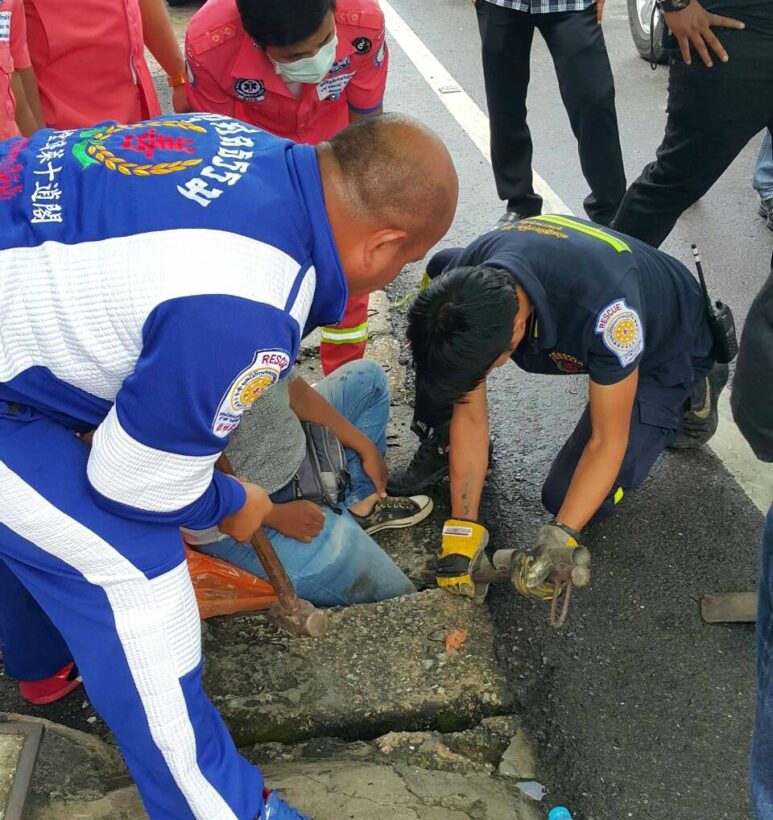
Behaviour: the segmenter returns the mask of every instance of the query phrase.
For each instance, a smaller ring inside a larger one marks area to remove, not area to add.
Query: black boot
[[[407,467],[393,471],[389,478],[387,486],[387,493],[392,496],[415,496],[435,484],[448,474],[449,468],[448,456],[449,444],[449,422],[432,431],[429,436],[423,439]]]
[[[729,369],[727,364],[716,363],[706,376],[694,386],[689,408],[684,414],[681,427],[676,436],[668,446],[672,449],[693,449],[707,443],[715,433],[718,425],[718,399],[728,380]]]

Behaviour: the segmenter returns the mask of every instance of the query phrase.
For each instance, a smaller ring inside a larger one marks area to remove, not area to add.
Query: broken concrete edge
[[[517,717],[510,715],[485,719],[473,729],[449,734],[434,732],[391,733],[369,742],[346,743],[336,738],[322,738],[289,746],[270,744],[257,746],[246,755],[262,768],[268,784],[299,809],[318,820],[340,820],[344,817],[390,820],[533,820],[544,815],[544,809],[524,796],[518,784],[532,774],[527,770],[503,776],[502,769],[521,728]],[[137,820],[146,816],[135,787],[131,785],[115,750],[97,738],[44,721],[36,721],[46,726],[46,744],[41,755],[45,780],[25,809],[24,820],[58,820],[62,817],[76,817],[80,820]],[[91,759],[108,766],[102,788],[95,788],[92,780],[84,781],[85,771],[72,762]],[[52,779],[51,766],[57,766],[58,781]]]

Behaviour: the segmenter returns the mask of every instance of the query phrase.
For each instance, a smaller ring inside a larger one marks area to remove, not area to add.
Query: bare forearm
[[[482,492],[488,467],[489,426],[484,402],[484,412],[476,411],[468,405],[455,405],[450,429],[450,441],[449,462],[451,489],[451,517],[477,520]]]
[[[139,4],[142,18],[144,42],[147,47],[167,74],[172,77],[184,71],[184,62],[181,50],[176,38],[163,0],[139,0]]]
[[[31,113],[34,118],[37,129],[44,128],[46,124],[42,109],[36,76],[33,67],[18,70],[25,96]]]
[[[359,452],[366,446],[373,443],[369,439],[312,387],[301,378],[296,378],[289,386],[290,403],[292,411],[303,421],[312,422],[326,426],[335,434],[343,446]]]
[[[28,137],[35,133],[38,129],[37,124],[27,102],[21,79],[17,71],[12,75],[11,86],[16,101],[15,120],[20,132],[23,136]]]
[[[562,506],[558,513],[557,518],[560,522],[576,530],[582,529],[593,516],[605,499],[612,488],[620,470],[627,446],[627,441],[615,441],[596,443],[591,440],[585,448],[576,468]]]

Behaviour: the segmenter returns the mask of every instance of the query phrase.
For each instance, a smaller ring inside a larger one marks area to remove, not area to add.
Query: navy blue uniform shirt
[[[454,267],[485,265],[508,271],[525,290],[534,308],[524,339],[511,356],[527,372],[554,374],[588,373],[593,381],[606,385],[618,383],[639,366],[640,381],[663,387],[690,386],[705,369],[706,358],[711,355],[712,342],[700,286],[689,270],[676,259],[637,240],[574,217],[545,215],[524,220],[481,236],[464,249],[445,250],[432,257],[427,270],[431,278]],[[694,359],[701,360],[696,373]]]

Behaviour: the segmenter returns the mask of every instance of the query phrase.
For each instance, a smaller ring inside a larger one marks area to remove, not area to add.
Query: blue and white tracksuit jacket
[[[201,690],[200,622],[177,527],[208,528],[239,509],[246,499],[240,484],[212,469],[242,413],[268,386],[288,373],[304,331],[340,320],[348,294],[326,213],[315,150],[272,137],[239,121],[212,115],[172,115],[129,127],[108,123],[76,132],[45,132],[0,144],[0,631],[8,674],[24,679],[45,678],[74,657],[93,703],[113,729],[152,818],[251,819],[262,806],[261,774],[239,756],[220,718]],[[90,449],[73,433],[97,427]]]

